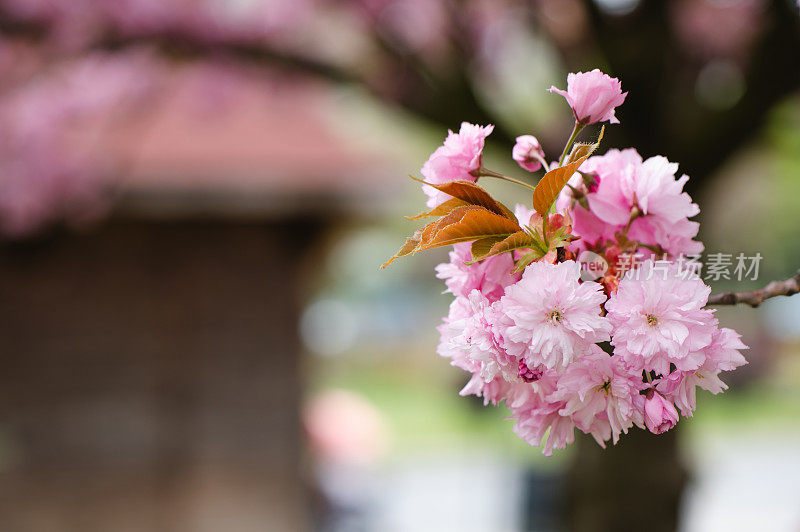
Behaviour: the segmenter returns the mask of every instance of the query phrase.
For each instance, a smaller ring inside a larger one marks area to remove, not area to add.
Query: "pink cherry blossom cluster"
[[[739,351],[746,348],[735,331],[720,327],[713,310],[706,308],[710,290],[696,274],[682,270],[674,260],[679,254],[698,253],[704,248],[695,239],[699,225],[690,219],[700,211],[683,188],[689,177],[676,177],[677,165],[660,156],[644,159],[632,148],[587,158],[562,191],[549,218],[572,231],[572,237],[558,253],[548,253],[516,274],[519,249],[473,262],[470,241],[454,244],[449,262],[437,266],[437,273],[455,298],[441,326],[438,353],[472,376],[461,393],[481,396],[486,404],[505,402],[515,422],[514,432],[531,445],[542,446],[546,456],[574,441],[576,429],[593,436],[602,447],[609,440],[615,442],[634,425],[658,434],[670,429],[680,418],[694,414],[696,386],[716,394],[727,388],[719,374],[747,363]],[[455,180],[475,181],[482,176],[499,176],[483,167],[483,143],[493,129],[464,123],[458,133],[452,132],[421,169],[427,183],[439,184]],[[584,126],[603,121],[616,122],[615,109],[625,98],[618,81],[597,70],[569,75],[567,91],[554,90],[568,99],[577,125],[564,153]],[[519,137],[511,155],[524,170],[555,169],[565,158],[550,167],[536,137],[525,135]],[[576,257],[588,250],[604,259],[609,266],[603,276],[587,277]],[[430,208],[442,204],[450,196],[424,184]],[[531,227],[537,215],[522,205],[515,211],[521,227]]]
[[[160,0],[74,0],[64,1],[42,0],[0,0],[0,12],[16,21],[40,25],[47,29],[50,39],[60,46],[73,49],[81,49],[91,42],[110,34],[125,38],[135,38],[155,36],[189,37],[208,44],[227,42],[269,40],[279,37],[286,41],[291,33],[304,23],[314,8],[315,0],[257,0],[238,2],[223,0],[191,0],[167,2]]]
[[[0,235],[7,237],[26,236],[43,225],[52,222],[82,223],[100,217],[110,204],[116,160],[96,148],[102,135],[107,135],[114,120],[127,112],[152,89],[156,68],[148,54],[137,52],[120,53],[113,55],[98,52],[81,56],[77,60],[61,62],[51,69],[21,79],[0,91],[0,162],[4,170],[0,176]],[[16,71],[11,67],[0,71],[12,80]],[[25,65],[19,60],[15,66],[24,71]]]

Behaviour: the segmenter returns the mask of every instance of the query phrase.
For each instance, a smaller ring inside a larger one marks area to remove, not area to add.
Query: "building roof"
[[[365,210],[375,201],[388,200],[401,186],[408,167],[394,141],[381,142],[381,136],[353,125],[347,118],[348,107],[332,87],[313,82],[262,77],[226,72],[216,74],[200,68],[184,68],[171,74],[144,106],[137,106],[103,136],[102,149],[122,164],[123,172],[119,209],[161,215],[194,213],[269,214],[281,215],[300,212]]]

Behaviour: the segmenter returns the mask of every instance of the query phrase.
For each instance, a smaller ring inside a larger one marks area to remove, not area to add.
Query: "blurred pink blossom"
[[[104,209],[112,183],[110,179],[114,162],[95,150],[100,137],[91,142],[91,136],[104,134],[104,124],[96,119],[103,114],[113,122],[114,114],[123,112],[130,103],[144,94],[150,85],[154,69],[147,56],[137,53],[109,57],[103,54],[90,55],[74,62],[61,64],[52,71],[42,73],[12,89],[0,101],[0,161],[3,171],[0,175],[0,231],[10,236],[19,236],[31,232],[47,222],[64,219],[78,221],[94,217]]]
[[[160,0],[0,0],[0,7],[15,18],[48,25],[52,30],[53,37],[63,46],[79,47],[94,38],[107,32],[129,37],[161,35],[187,35],[204,42],[236,41],[271,38],[274,34],[285,34],[299,28],[311,14],[316,0],[256,0],[245,2],[231,2],[224,0],[187,0],[167,2]]]
[[[343,463],[350,465],[367,465],[378,459],[386,449],[388,442],[388,435],[386,424],[380,411],[364,398],[350,391],[333,389],[320,393],[311,399],[304,409],[303,419],[311,448],[318,456],[327,461]]]
[[[709,0],[680,0],[670,4],[670,13],[677,36],[685,50],[703,59],[709,59],[721,56],[743,58],[753,42],[761,33],[764,26],[764,0],[733,0],[729,1]]]

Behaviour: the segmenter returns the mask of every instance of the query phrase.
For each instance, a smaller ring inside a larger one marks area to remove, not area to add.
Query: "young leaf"
[[[576,143],[573,147],[564,164],[568,164],[577,160],[583,157],[587,157],[591,154],[593,145],[592,143]]]
[[[521,230],[517,223],[503,216],[498,215],[486,209],[479,208],[466,211],[458,221],[440,226],[435,235],[430,241],[424,242],[414,252],[457,243],[490,237],[504,237]]]
[[[412,221],[427,217],[443,216],[450,213],[453,210],[458,207],[469,205],[467,202],[457,198],[451,198],[433,209],[422,213],[418,215],[404,218]]]
[[[481,207],[471,206],[465,206],[463,207],[457,207],[441,218],[430,223],[415,232],[411,237],[407,238],[403,246],[391,258],[381,265],[379,269],[383,269],[390,265],[396,259],[411,254],[421,247],[425,243],[430,241],[436,234],[441,226],[458,221],[465,211],[472,209],[482,209]]]
[[[542,251],[538,250],[532,250],[521,258],[517,263],[515,267],[512,271],[512,273],[518,273],[522,271],[531,263],[541,258],[545,255]]]
[[[473,205],[481,206],[496,214],[503,216],[516,221],[514,214],[506,207],[502,204],[494,199],[488,192],[476,184],[472,182],[464,180],[458,180],[440,184],[434,184],[412,177],[412,179],[421,182],[464,202]]]
[[[581,155],[567,164],[547,172],[537,185],[533,194],[533,205],[536,211],[544,216],[548,214],[553,203],[557,198],[562,189],[584,161],[589,157],[598,146],[603,134],[602,128],[600,135],[597,141],[585,149],[580,145],[577,150]]]
[[[474,241],[471,247],[471,254],[474,259],[466,264],[473,264],[489,256],[490,251],[494,245],[504,240],[503,237],[490,237],[484,238]]]
[[[604,126],[602,126],[598,139],[593,143],[575,143],[567,159],[566,164],[568,164],[581,158],[590,156],[596,149],[603,138],[604,130]]]
[[[521,229],[516,222],[492,212],[481,206],[469,205],[455,208],[446,215],[430,223],[409,237],[399,251],[379,268],[384,269],[397,258],[425,250],[456,243],[482,239],[489,237],[497,237],[501,239]]]
[[[395,259],[405,256],[409,254],[418,247],[421,241],[421,236],[424,228],[417,231],[410,237],[408,237],[402,247],[389,259],[380,266],[379,269],[383,269],[390,265]]]
[[[534,244],[533,239],[530,234],[525,231],[518,231],[505,238],[498,241],[485,252],[481,255],[476,255],[473,244],[473,260],[475,261],[484,259],[496,255],[520,249],[532,248]]]

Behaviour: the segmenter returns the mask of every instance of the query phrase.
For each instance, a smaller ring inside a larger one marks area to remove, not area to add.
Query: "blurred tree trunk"
[[[687,483],[688,475],[677,454],[677,429],[659,435],[634,428],[615,445],[609,444],[605,451],[588,436],[582,436],[576,443],[578,448],[568,475],[565,504],[567,529],[574,532],[635,531],[645,529],[652,532],[665,532],[678,530],[682,492]]]
[[[604,450],[591,437],[582,433],[576,442],[577,450],[568,473],[565,492],[565,523],[568,530],[576,532],[593,532],[639,530],[647,522],[647,529],[656,532],[674,531],[678,529],[682,496],[688,475],[679,457],[677,438],[677,427],[661,435],[655,435],[648,431],[634,427],[615,445],[608,441]],[[602,347],[608,354],[613,354],[613,346],[603,342]]]

